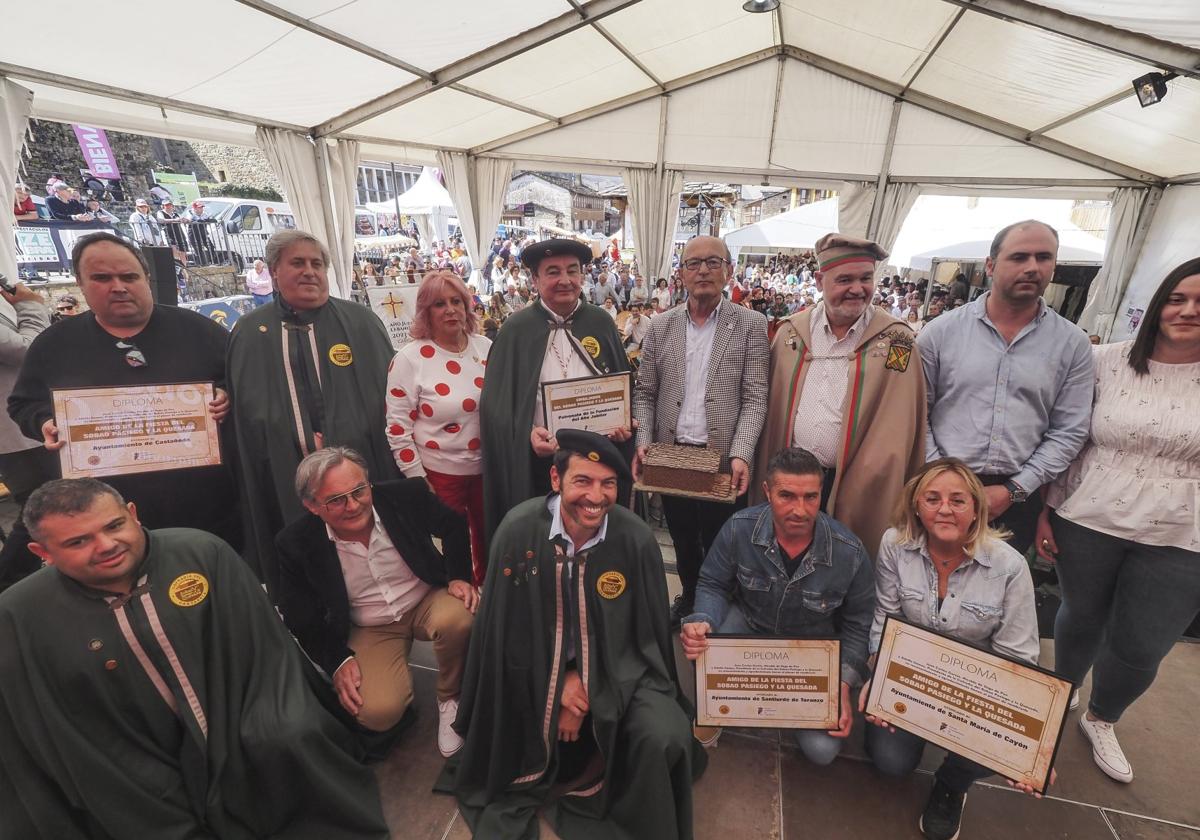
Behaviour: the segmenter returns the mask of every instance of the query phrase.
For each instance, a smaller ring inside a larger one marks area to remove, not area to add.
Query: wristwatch
[[[1004,483],[1004,487],[1009,491],[1010,499],[1012,503],[1017,504],[1025,502],[1029,495],[1027,491],[1014,481],[1010,479]]]

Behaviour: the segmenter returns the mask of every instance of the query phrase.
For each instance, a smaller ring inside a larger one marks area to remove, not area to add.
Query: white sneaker
[[[458,698],[438,702],[439,717],[438,730],[438,749],[443,757],[449,758],[459,751],[463,745],[463,739],[453,730],[452,725],[456,718],[458,710]]]
[[[1080,726],[1093,747],[1093,759],[1102,771],[1114,780],[1129,784],[1133,778],[1132,768],[1124,755],[1116,737],[1113,724],[1098,720],[1089,720],[1085,713],[1079,717]]]
[[[1079,705],[1079,689],[1074,689],[1070,697],[1068,710],[1073,711],[1077,709]]]

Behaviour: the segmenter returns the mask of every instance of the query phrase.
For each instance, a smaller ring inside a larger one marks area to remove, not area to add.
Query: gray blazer
[[[21,301],[14,305],[16,322],[5,314],[0,313],[0,397],[6,399],[16,381],[25,353],[33,339],[49,326],[49,314],[45,304],[34,301]],[[33,448],[42,445],[40,440],[35,441],[25,437],[6,411],[0,411],[0,453],[10,453]]]
[[[728,469],[728,459],[736,456],[752,467],[758,439],[764,424],[767,408],[769,353],[765,316],[722,298],[713,316],[717,321],[708,368],[705,399],[708,428],[708,446],[722,452],[722,470]],[[685,376],[687,306],[681,305],[650,319],[649,329],[643,341],[637,383],[633,397],[633,414],[638,422],[637,445],[642,446],[655,442],[673,443],[683,396]]]

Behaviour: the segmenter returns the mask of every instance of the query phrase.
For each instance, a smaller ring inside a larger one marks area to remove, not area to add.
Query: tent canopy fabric
[[[439,181],[435,170],[430,167],[425,167],[415,183],[405,192],[399,195],[395,200],[373,203],[365,206],[377,212],[398,212],[404,215],[430,215],[441,210],[452,210],[454,206],[448,191]]]
[[[918,270],[930,270],[933,259],[973,262],[982,262],[989,254],[991,238],[964,242],[952,242],[910,257],[908,263],[911,268]],[[1057,260],[1057,264],[1091,264],[1098,265],[1102,262],[1104,254],[1104,242],[1081,231],[1066,230],[1061,232]]]
[[[420,15],[387,0],[211,0],[202,15],[149,0],[128,0],[99,15],[85,0],[58,0],[6,8],[6,23],[13,32],[54,32],[65,19],[89,20],[89,38],[99,43],[158,44],[168,32],[172,51],[188,61],[155,61],[152,73],[134,62],[92,62],[84,73],[72,51],[48,49],[43,38],[8,38],[0,56],[0,71],[34,90],[34,118],[80,122],[156,135],[253,144],[254,125],[360,140],[361,157],[434,165],[439,149],[580,169],[652,167],[682,170],[684,176],[803,183],[890,178],[943,184],[1030,181],[1145,184],[1200,176],[1200,29],[1193,0],[1107,0],[1102,5],[1084,0],[785,0],[773,14],[749,14],[731,0],[528,0],[516,6],[476,0],[422,6]],[[1150,71],[1178,71],[1163,102],[1141,110],[1129,82]]]
[[[731,247],[737,247],[743,252],[777,249],[811,249],[820,238],[826,234],[838,231],[838,197],[833,197],[801,206],[753,224],[737,229],[726,236],[725,241]]]

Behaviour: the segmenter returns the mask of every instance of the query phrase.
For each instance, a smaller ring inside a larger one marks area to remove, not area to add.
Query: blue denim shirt
[[[912,544],[902,542],[898,531],[892,528],[883,535],[876,565],[877,609],[870,635],[870,651],[878,652],[886,615],[897,615],[912,623],[946,634],[1006,656],[1037,664],[1040,647],[1033,583],[1025,558],[1004,542],[993,539],[984,541],[972,557],[950,575],[945,599],[939,608],[937,601],[938,579],[924,539]]]
[[[735,513],[724,525],[701,567],[695,601],[695,612],[683,622],[707,622],[715,633],[721,626],[732,602],[737,604],[754,633],[836,638],[841,640],[842,681],[856,688],[867,676],[867,639],[875,608],[875,584],[871,560],[861,541],[847,528],[822,512],[818,515],[812,543],[802,557],[794,575],[789,577],[776,539],[770,504],[764,503]]]

